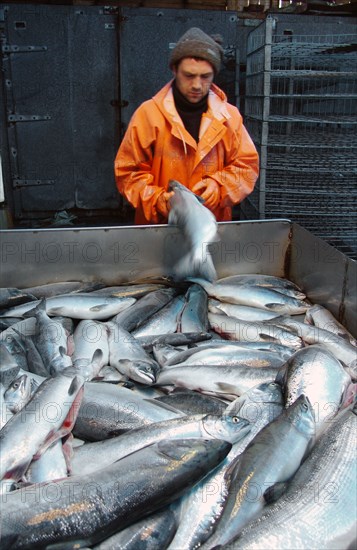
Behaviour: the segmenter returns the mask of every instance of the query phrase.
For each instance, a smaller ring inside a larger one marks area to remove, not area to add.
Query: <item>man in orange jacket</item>
[[[212,38],[198,28],[191,28],[180,39],[171,53],[170,67],[175,77],[152,98],[140,105],[132,117],[115,159],[115,175],[118,191],[136,208],[135,223],[140,224],[167,223],[171,192],[167,190],[169,179],[175,179],[203,198],[205,206],[211,210],[218,221],[230,221],[232,216],[232,206],[240,202],[253,190],[259,171],[258,153],[243,123],[241,115],[236,107],[228,103],[225,93],[212,82],[219,70],[223,55],[222,47]]]

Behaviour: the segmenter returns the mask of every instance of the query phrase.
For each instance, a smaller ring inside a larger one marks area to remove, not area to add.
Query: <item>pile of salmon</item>
[[[356,443],[356,339],[323,306],[310,303],[302,289],[287,279],[266,275],[237,275],[211,281],[196,275],[177,282],[169,278],[138,281],[109,288],[99,283],[63,282],[24,289],[0,288],[1,428],[0,432],[1,506],[1,549],[67,548],[180,550],[200,548],[269,549],[355,549],[357,508]]]

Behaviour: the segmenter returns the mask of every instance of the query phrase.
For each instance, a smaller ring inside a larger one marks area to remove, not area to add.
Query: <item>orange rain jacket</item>
[[[160,194],[168,190],[169,179],[175,179],[190,189],[196,183],[207,178],[213,178],[220,187],[221,195],[220,204],[213,212],[218,222],[231,220],[231,206],[240,202],[253,190],[259,171],[258,153],[243,123],[241,115],[236,107],[228,103],[225,93],[213,83],[210,88],[207,112],[202,115],[199,144],[187,131],[175,107],[170,81],[151,99],[141,104],[132,117],[115,159],[115,176],[118,190],[136,209],[135,224],[145,224],[168,223],[166,219],[156,210],[156,203]]]

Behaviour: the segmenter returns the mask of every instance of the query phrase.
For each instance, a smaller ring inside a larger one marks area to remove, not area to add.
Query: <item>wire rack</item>
[[[263,23],[254,29],[248,36],[245,106],[245,123],[258,149],[260,157],[260,177],[253,192],[242,206],[243,218],[288,218],[302,225],[351,257],[357,259],[357,35],[341,34],[317,35],[278,35],[275,31],[276,24],[273,17],[268,16]]]

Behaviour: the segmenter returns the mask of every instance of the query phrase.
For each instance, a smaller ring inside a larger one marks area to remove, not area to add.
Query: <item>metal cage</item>
[[[356,35],[346,34],[312,35],[277,34],[274,17],[268,16],[265,21],[248,35],[245,111],[245,123],[260,153],[260,175],[254,192],[242,205],[242,217],[273,218],[281,216],[287,217],[300,224],[353,258],[357,258],[357,231],[356,227],[357,193],[357,54]]]

